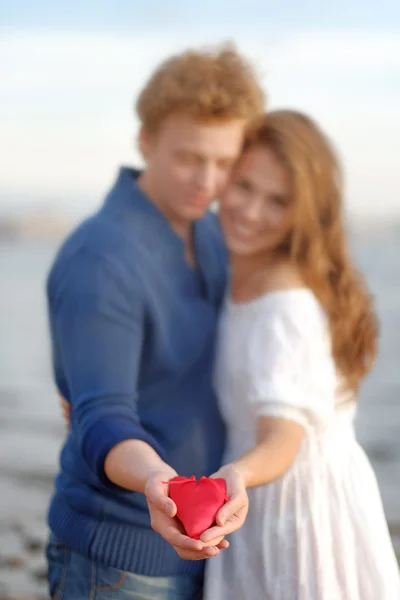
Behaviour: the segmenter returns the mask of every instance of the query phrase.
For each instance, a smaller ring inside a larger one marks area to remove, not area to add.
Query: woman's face
[[[293,216],[293,203],[291,198],[290,179],[287,169],[271,150],[266,147],[259,145],[250,148],[243,153],[221,198],[220,207],[220,218],[227,246],[231,253],[245,257],[257,255],[268,255],[280,246],[286,239],[292,228]]]

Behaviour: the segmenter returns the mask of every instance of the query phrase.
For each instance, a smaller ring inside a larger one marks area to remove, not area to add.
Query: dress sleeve
[[[263,416],[274,416],[296,421],[307,430],[321,426],[333,415],[335,401],[336,379],[336,370],[332,357],[329,330],[326,317],[316,299],[311,296],[304,297],[295,297],[287,298],[264,315],[260,315],[261,322],[249,346],[251,371],[250,379],[250,398],[258,417]]]

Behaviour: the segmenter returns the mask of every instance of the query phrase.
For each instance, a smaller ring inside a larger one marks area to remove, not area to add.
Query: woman
[[[374,473],[354,434],[353,422],[359,386],[375,360],[378,332],[370,297],[349,256],[344,233],[341,178],[335,155],[327,138],[308,117],[293,111],[275,111],[257,121],[248,133],[244,152],[221,202],[220,217],[231,260],[231,283],[220,323],[216,381],[221,409],[227,424],[228,438],[225,462],[236,467],[249,489],[249,514],[243,527],[231,536],[229,549],[207,562],[205,600],[394,600],[400,597],[400,578]]]

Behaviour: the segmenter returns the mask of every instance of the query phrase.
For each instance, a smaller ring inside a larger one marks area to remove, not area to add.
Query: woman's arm
[[[304,428],[297,422],[279,417],[268,417],[260,416],[258,420],[257,442],[254,448],[248,451],[233,463],[224,466],[212,476],[224,478],[227,484],[227,493],[230,499],[218,512],[216,519],[216,525],[203,534],[200,539],[205,543],[218,536],[225,536],[240,528],[245,520],[248,508],[247,488],[264,485],[280,477],[291,466],[299,451],[304,435]]]
[[[260,416],[258,420],[257,445],[240,457],[233,465],[243,478],[246,488],[264,485],[280,477],[287,471],[294,461],[298,453],[304,437],[304,428],[297,422],[279,417],[269,417]]]

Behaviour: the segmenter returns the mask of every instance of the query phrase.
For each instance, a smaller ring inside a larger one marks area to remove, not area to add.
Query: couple
[[[374,361],[378,329],[367,290],[349,258],[343,227],[341,178],[335,155],[326,137],[310,118],[290,110],[264,114],[264,97],[251,65],[232,48],[212,51],[189,51],[165,61],[154,73],[138,98],[137,109],[141,123],[140,146],[146,166],[143,172],[122,169],[102,208],[71,235],[59,252],[47,281],[54,373],[59,393],[66,399],[70,428],[61,453],[61,465],[48,515],[51,532],[47,550],[50,594],[59,599],[217,600],[394,600],[400,597],[400,578],[374,474],[354,436],[353,421],[358,387]],[[218,513],[215,525],[195,541],[184,534],[165,482],[177,475],[224,477],[230,499]],[[217,197],[220,201],[218,219],[208,208]]]

